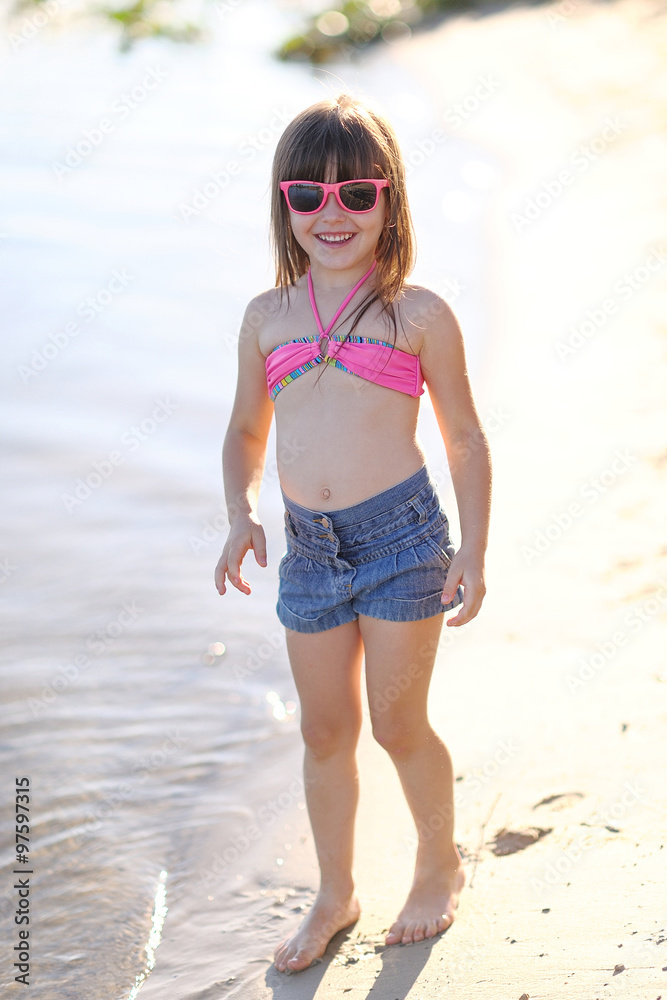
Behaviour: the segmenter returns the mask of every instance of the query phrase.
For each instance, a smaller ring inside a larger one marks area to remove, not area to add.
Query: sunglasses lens
[[[348,209],[355,212],[364,212],[372,210],[375,206],[377,201],[378,193],[375,185],[363,182],[352,182],[342,186],[340,190],[340,195],[343,205]]]
[[[323,190],[319,185],[313,184],[291,184],[288,189],[288,196],[289,204],[292,210],[298,213],[308,213],[316,211],[322,204],[324,194]]]

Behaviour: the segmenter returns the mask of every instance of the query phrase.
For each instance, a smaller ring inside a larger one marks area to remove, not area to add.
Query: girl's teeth
[[[319,234],[319,238],[327,242],[342,242],[346,241],[351,238],[351,235],[330,236],[328,235]]]

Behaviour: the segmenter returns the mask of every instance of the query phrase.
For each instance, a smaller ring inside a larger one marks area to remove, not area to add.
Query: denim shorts
[[[448,521],[426,467],[422,466],[418,472],[393,487],[350,507],[326,512],[315,511],[297,504],[284,495],[287,550],[279,565],[279,596],[276,613],[284,626],[297,632],[312,633],[327,630],[358,619],[360,614],[382,620],[415,621],[435,616],[462,603],[463,594],[460,586],[449,604],[443,605],[440,598],[455,549],[450,540]]]

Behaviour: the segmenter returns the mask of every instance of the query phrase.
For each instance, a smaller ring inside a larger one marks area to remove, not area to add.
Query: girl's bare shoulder
[[[252,298],[246,308],[241,329],[241,337],[247,340],[253,340],[261,352],[265,355],[269,354],[271,340],[275,338],[275,330],[284,322],[289,310],[289,293],[276,287],[262,292]]]
[[[262,328],[266,321],[270,321],[278,316],[285,305],[285,297],[277,287],[261,292],[252,298],[246,307],[243,323],[258,331]]]
[[[420,340],[420,347],[424,347],[431,338],[459,336],[460,332],[459,324],[451,307],[444,298],[432,290],[423,286],[409,284],[404,286],[398,302],[401,317],[414,336]]]
[[[399,299],[400,305],[406,318],[419,327],[424,328],[434,321],[446,322],[454,318],[453,310],[444,298],[433,290],[423,286],[405,284]]]

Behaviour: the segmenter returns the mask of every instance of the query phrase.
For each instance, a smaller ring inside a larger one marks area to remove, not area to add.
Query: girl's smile
[[[355,234],[353,233],[317,233],[316,235],[319,240],[329,244],[336,244],[340,245],[354,238]]]

